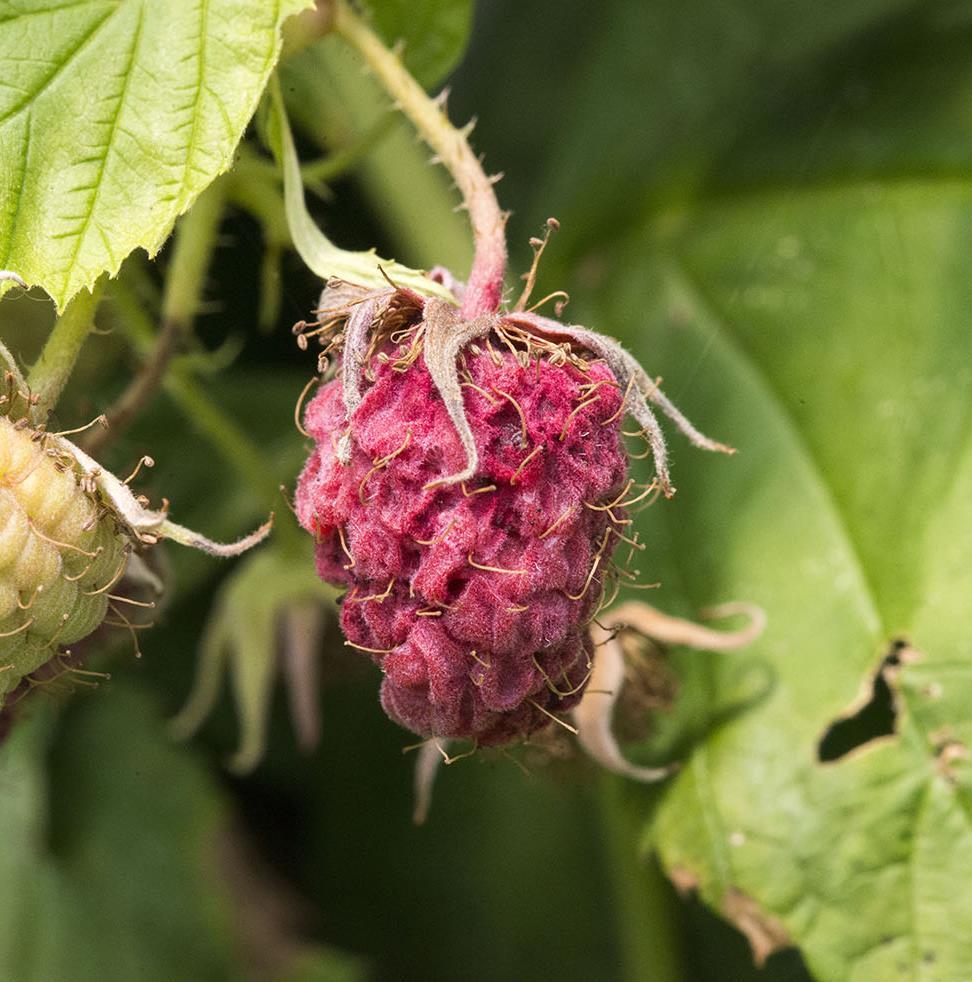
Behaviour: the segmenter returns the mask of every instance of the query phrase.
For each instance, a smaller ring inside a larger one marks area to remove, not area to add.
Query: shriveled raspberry
[[[24,677],[55,656],[59,646],[75,642],[91,633],[104,619],[108,606],[108,591],[123,571],[128,549],[115,520],[84,485],[73,458],[53,447],[42,433],[31,428],[24,419],[17,423],[0,415],[0,701]]]
[[[623,490],[627,463],[619,432],[624,392],[604,360],[524,356],[489,335],[463,351],[463,407],[478,453],[474,477],[460,483],[441,483],[465,468],[468,456],[424,360],[395,364],[384,352],[365,366],[374,378],[347,421],[341,382],[326,383],[307,407],[304,426],[317,443],[300,478],[295,499],[299,520],[317,539],[317,567],[323,579],[349,587],[342,606],[342,625],[350,644],[369,652],[384,672],[381,701],[389,716],[421,735],[472,738],[481,746],[521,739],[579,700],[591,671],[592,649],[587,626],[600,600],[604,575],[624,513],[606,508]]]
[[[452,128],[442,105],[427,100],[390,53],[351,15],[345,35],[357,47],[453,177],[470,219],[476,250],[465,284],[440,267],[424,274],[364,253],[346,254],[326,240],[305,209],[296,150],[283,113],[279,114],[288,214],[303,258],[326,279],[315,321],[293,328],[304,351],[312,337],[321,347],[317,370],[326,373],[333,353],[341,357],[341,381],[327,384],[306,410],[306,430],[318,442],[299,480],[296,502],[299,519],[317,539],[317,565],[323,578],[348,586],[341,617],[349,643],[372,654],[383,670],[382,703],[392,717],[427,737],[470,737],[480,744],[499,744],[528,734],[577,700],[594,667],[587,630],[626,508],[655,489],[669,498],[674,494],[657,408],[697,447],[731,454],[733,450],[697,431],[631,354],[610,337],[535,312],[562,290],[530,306],[540,258],[557,221],[549,219],[543,239],[530,239],[535,255],[522,292],[514,304],[505,303],[506,221],[493,187],[467,140],[469,130]],[[622,417],[633,417],[653,459],[656,481],[629,501],[619,429]],[[441,743],[432,739],[421,751],[416,773],[423,806]]]

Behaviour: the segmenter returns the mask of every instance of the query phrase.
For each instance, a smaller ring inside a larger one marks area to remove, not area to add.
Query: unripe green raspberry
[[[73,457],[39,431],[31,428],[24,419],[16,422],[0,415],[0,701],[24,677],[52,658],[60,648],[86,637],[104,620],[108,606],[108,593],[123,571],[130,547],[111,510],[103,506]]]

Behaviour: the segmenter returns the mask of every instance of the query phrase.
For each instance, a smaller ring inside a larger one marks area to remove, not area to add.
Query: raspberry
[[[328,241],[305,209],[299,163],[279,92],[273,105],[279,127],[288,220],[298,250],[311,269],[327,277],[316,321],[294,326],[303,350],[311,337],[321,344],[319,371],[324,376],[331,352],[339,352],[341,379],[325,385],[305,412],[306,433],[316,441],[295,493],[298,519],[316,538],[318,571],[324,579],[349,587],[341,608],[347,643],[372,655],[384,672],[381,701],[389,716],[428,738],[417,768],[420,789],[429,787],[433,750],[450,759],[436,738],[470,738],[478,745],[501,744],[527,735],[578,701],[594,667],[587,623],[594,617],[626,508],[652,491],[672,496],[664,435],[651,407],[658,407],[698,448],[734,452],[696,430],[629,353],[607,336],[534,313],[563,290],[529,306],[542,252],[559,223],[548,219],[544,237],[529,240],[535,254],[519,300],[505,307],[506,221],[493,189],[500,175],[487,176],[467,140],[471,125],[457,131],[449,122],[443,99],[432,101],[351,9],[342,6],[337,30],[360,54],[452,176],[470,220],[475,248],[468,281],[464,284],[439,267],[424,275],[395,263],[379,262],[374,252],[348,253]],[[656,482],[631,498],[619,421],[628,415],[638,422],[654,464]]]
[[[479,456],[473,477],[449,484],[466,463],[466,451],[424,359],[409,360],[401,326],[361,366],[371,383],[347,422],[346,389],[338,379],[323,386],[307,407],[304,426],[317,443],[299,480],[295,501],[299,520],[317,539],[317,568],[323,579],[349,588],[342,605],[341,623],[350,644],[371,654],[385,674],[380,699],[389,716],[423,736],[470,738],[482,747],[521,739],[579,701],[591,671],[593,653],[587,626],[600,601],[604,576],[624,513],[612,505],[624,491],[627,462],[620,434],[624,392],[608,365],[587,353],[550,345],[526,345],[510,324],[500,321],[461,355],[463,408]]]
[[[32,429],[24,419],[14,423],[8,416],[0,416],[0,701],[24,677],[56,655],[59,645],[74,643],[92,632],[105,618],[109,600],[107,592],[121,574],[129,549],[113,518],[85,484],[72,456],[51,445],[45,433]]]

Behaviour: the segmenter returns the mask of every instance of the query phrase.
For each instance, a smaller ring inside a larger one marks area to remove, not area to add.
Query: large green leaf
[[[778,64],[773,100],[730,107],[699,67],[685,69],[683,83],[701,102],[695,120],[720,111],[719,133],[691,141],[692,180],[648,168],[653,184],[577,185],[583,204],[561,216],[568,226],[603,207],[616,224],[618,188],[654,206],[630,209],[619,243],[576,243],[584,310],[573,315],[621,336],[698,425],[740,448],[731,460],[702,455],[673,437],[677,499],[649,510],[639,522],[653,556],[649,576],[664,583],[653,602],[686,615],[724,599],[756,600],[770,615],[765,637],[744,652],[720,657],[675,653],[683,689],[673,713],[660,719],[653,751],[684,760],[682,772],[654,799],[630,797],[669,873],[742,927],[763,953],[790,939],[820,980],[965,979],[972,960],[972,771],[966,759],[972,738],[972,650],[965,621],[972,584],[972,330],[972,183],[969,179],[970,128],[965,110],[972,71],[967,5],[945,4],[920,16],[858,3],[855,31],[832,41],[824,24],[797,59]],[[594,165],[593,150],[578,146],[552,165],[563,187]],[[889,690],[895,732],[862,719],[831,729]],[[637,156],[631,145],[600,144],[599,169],[624,174]],[[670,110],[649,108],[647,147],[661,159],[672,151],[649,132]],[[663,77],[693,61],[681,48],[652,70]],[[576,131],[592,133],[606,124],[592,112]],[[736,72],[725,83],[738,94],[750,85]]]
[[[942,756],[945,743],[969,738],[966,705],[972,697],[972,663],[964,634],[970,552],[967,533],[972,486],[968,441],[968,341],[963,312],[972,300],[969,277],[955,275],[972,235],[972,193],[839,188],[802,194],[772,193],[714,207],[620,266],[612,319],[626,327],[643,360],[666,378],[697,419],[741,449],[734,460],[705,459],[683,448],[677,456],[679,499],[652,515],[645,532],[658,541],[657,520],[666,520],[670,544],[656,574],[668,585],[659,602],[699,607],[732,597],[756,600],[771,619],[765,637],[743,655],[698,659],[686,666],[685,686],[692,709],[676,739],[703,734],[655,818],[653,834],[668,867],[728,914],[738,914],[739,891],[780,921],[822,979],[911,977],[924,966],[928,978],[958,978],[971,956],[972,903],[963,907],[963,885],[972,870],[964,768]],[[880,738],[833,762],[820,762],[817,749],[829,725],[865,702],[882,660],[899,638],[911,642],[920,658],[903,670],[896,736]],[[658,271],[650,282],[637,273],[645,259]]]
[[[799,108],[793,105],[793,88],[821,61],[831,58],[840,63],[848,49],[857,52],[884,46],[883,32],[916,12],[932,7],[917,0],[825,0],[812,4],[782,4],[774,0],[746,0],[732,4],[695,0],[678,3],[647,0],[641,3],[610,3],[582,28],[585,43],[572,42],[577,65],[561,79],[565,89],[560,108],[536,122],[549,127],[543,197],[532,219],[536,225],[551,210],[565,220],[564,235],[589,241],[596,234],[609,235],[629,217],[632,197],[649,193],[659,198],[681,197],[686,187],[711,165],[714,155],[735,142],[741,124],[769,113],[777,120],[800,120]],[[865,96],[871,80],[866,77],[845,93],[829,90],[827,111]],[[511,51],[506,59],[522,76],[523,100],[529,100],[531,61],[527,52]],[[950,22],[942,17],[940,37],[946,44]],[[559,18],[558,5],[551,5],[546,18]],[[525,46],[536,39],[520,37],[512,43]],[[533,141],[520,144],[533,157]]]
[[[91,285],[102,271],[116,272],[127,253],[140,246],[155,254],[177,218],[218,174],[227,169],[278,55],[282,19],[308,5],[304,0],[174,0],[164,3],[135,0],[25,0],[0,4],[0,258],[0,267],[15,270],[30,284],[43,286],[61,307],[80,288]]]

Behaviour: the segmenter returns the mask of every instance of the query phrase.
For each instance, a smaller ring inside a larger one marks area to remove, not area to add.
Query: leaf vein
[[[202,102],[206,69],[206,56],[207,30],[209,11],[209,0],[201,0],[200,11],[199,43],[196,58],[198,65],[197,81],[192,105],[191,125],[186,154],[186,160],[181,184],[179,205],[177,210],[181,212],[184,208],[188,192],[188,186],[193,167],[193,158],[195,154],[198,137],[200,113]]]
[[[75,0],[75,2],[58,4],[57,7],[22,11],[9,17],[0,18],[0,28],[25,19],[46,14],[54,15],[80,7],[90,6],[95,3],[104,3],[106,0]],[[119,0],[115,0],[116,7]]]
[[[736,334],[730,327],[730,320],[694,277],[684,259],[672,252],[672,273],[692,297],[696,306],[708,314],[710,322],[761,383],[766,394],[773,402],[779,419],[783,422],[799,454],[804,458],[821,494],[828,506],[831,517],[845,545],[848,556],[859,578],[864,601],[868,609],[869,627],[880,633],[884,629],[876,594],[867,574],[858,545],[839,505],[835,490],[826,479],[813,450],[801,432],[782,396],[763,370],[741,344]]]
[[[66,265],[63,291],[67,293],[72,273],[77,262],[83,244],[95,214],[104,180],[108,160],[112,152],[120,118],[123,111],[133,74],[133,67],[136,60],[140,44],[144,19],[144,6],[141,0],[138,4],[138,18],[132,36],[132,42],[124,77],[123,85],[115,106],[110,130],[104,145],[104,152],[100,156],[100,165],[94,183],[94,192],[91,203],[86,212],[84,221],[78,233],[72,256]],[[113,261],[113,256],[109,250],[109,258]],[[99,230],[104,241],[103,230]]]
[[[17,104],[4,116],[0,118],[1,128],[27,108],[46,91],[75,60],[93,40],[105,25],[109,23],[121,7],[120,5],[94,24],[90,31],[84,35],[75,47],[69,51],[52,73],[42,80],[38,87]]]

